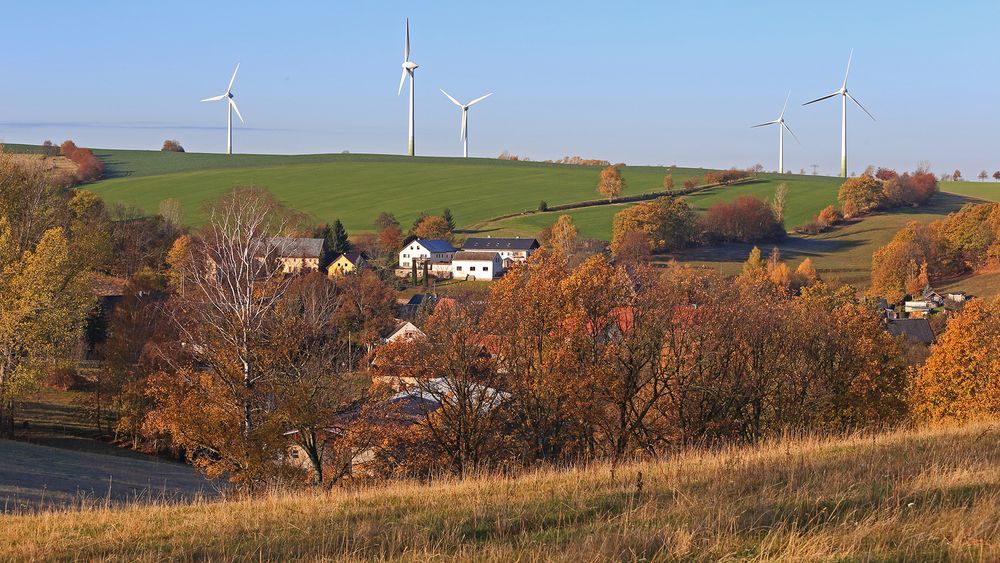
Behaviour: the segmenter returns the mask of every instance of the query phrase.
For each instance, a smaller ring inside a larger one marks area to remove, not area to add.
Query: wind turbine
[[[418,65],[410,60],[410,43],[408,17],[406,20],[406,26],[404,52],[404,61],[402,64],[402,73],[397,94],[401,93],[404,82],[409,74],[409,118],[408,151],[409,156],[413,157],[415,153],[414,132],[414,72]]]
[[[768,126],[769,125],[778,125],[779,131],[779,161],[778,170],[782,175],[785,171],[783,160],[783,133],[786,129],[798,143],[798,139],[785,122],[783,116],[787,107],[788,100],[790,96],[790,92],[786,96],[786,100],[778,119],[775,120],[752,126],[752,128]]]
[[[853,57],[853,49],[852,49],[842,85],[839,90],[830,94],[802,104],[807,105],[837,96],[841,96],[842,100],[842,132],[840,177],[847,177],[847,100],[848,98],[856,104],[874,121],[876,120],[871,113],[860,104],[848,91],[847,86],[847,82],[851,64]]]
[[[460,139],[463,143],[463,153],[465,158],[468,158],[469,154],[468,147],[468,128],[467,124],[468,120],[468,111],[471,106],[487,98],[492,95],[492,92],[485,95],[472,101],[467,104],[462,104],[442,89],[441,92],[456,105],[462,109],[462,115]]]
[[[225,93],[221,95],[200,100],[203,102],[209,102],[214,101],[227,100],[227,112],[228,116],[227,123],[227,154],[232,155],[233,120],[232,117],[234,109],[241,122],[245,123],[236,105],[232,91],[233,86],[239,67],[238,63]]]

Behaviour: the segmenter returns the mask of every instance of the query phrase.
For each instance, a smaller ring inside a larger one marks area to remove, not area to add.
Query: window
[[[409,254],[405,254],[404,252],[403,257],[404,258],[409,258]]]
[[[469,269],[469,271],[475,271],[476,269],[476,267],[474,266],[470,266]]]
[[[462,271],[463,269],[463,267],[459,265],[460,266],[456,266],[456,271]]]

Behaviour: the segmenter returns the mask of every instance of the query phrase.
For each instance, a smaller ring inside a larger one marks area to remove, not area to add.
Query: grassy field
[[[279,494],[254,500],[202,502],[184,506],[141,506],[6,517],[0,532],[0,552],[13,559],[218,560],[476,560],[480,561],[711,560],[983,560],[1000,558],[1000,434],[994,422],[960,427],[902,431],[837,439],[789,439],[752,448],[678,454],[664,461],[625,465],[614,471],[604,464],[566,471],[545,470],[518,477],[487,476],[459,481],[442,480],[429,485],[402,483],[378,488],[310,494]]]
[[[111,202],[120,202],[156,213],[160,202],[171,197],[181,202],[186,224],[197,225],[205,220],[204,206],[236,185],[266,186],[279,200],[324,222],[340,218],[351,232],[371,230],[374,218],[382,211],[392,212],[407,226],[421,211],[436,214],[450,207],[461,228],[504,214],[536,209],[541,199],[552,205],[599,198],[596,190],[599,168],[497,160],[340,154],[291,156],[237,155],[231,158],[222,155],[162,153],[154,151],[95,151],[107,164],[110,178],[87,187]],[[651,167],[627,167],[623,173],[628,184],[626,195],[661,190],[663,175],[671,172],[678,184],[690,177],[702,176],[706,170]]]
[[[778,184],[785,183],[787,188],[785,224],[791,229],[812,220],[825,206],[836,203],[837,191],[842,181],[838,178],[818,176],[760,174],[757,181],[731,186],[710,188],[685,197],[690,205],[702,211],[721,201],[730,201],[743,194],[749,194],[763,200],[772,199]],[[551,225],[563,214],[571,215],[582,237],[609,241],[611,237],[611,226],[614,215],[630,204],[575,209],[562,212],[554,212],[521,216],[477,225],[475,229],[497,235],[507,234],[527,236],[534,235],[544,228]]]
[[[940,182],[940,190],[947,192],[988,201],[1000,202],[1000,182],[987,181],[989,182]]]
[[[879,213],[849,222],[823,234],[808,237],[790,236],[777,245],[760,245],[765,254],[774,246],[778,247],[784,259],[794,267],[807,257],[811,258],[815,266],[823,277],[830,280],[837,280],[863,288],[869,285],[872,254],[891,239],[897,231],[911,221],[928,222],[939,219],[952,212],[957,211],[962,205],[976,201],[963,196],[947,193],[936,195],[928,206],[920,208],[904,208],[888,213]],[[663,257],[664,260],[674,259],[699,265],[717,267],[727,274],[738,272],[753,246],[749,244],[728,244],[714,247],[696,248]]]

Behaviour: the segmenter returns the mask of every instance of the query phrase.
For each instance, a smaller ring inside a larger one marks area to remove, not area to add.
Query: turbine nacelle
[[[401,64],[403,69],[411,72],[417,68],[419,67],[419,65],[412,61],[405,61],[405,62]]]

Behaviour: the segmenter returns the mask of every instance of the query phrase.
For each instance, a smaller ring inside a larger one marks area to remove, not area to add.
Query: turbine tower
[[[408,151],[409,156],[413,157],[415,153],[414,132],[414,72],[418,65],[410,60],[410,43],[408,17],[406,20],[404,53],[404,61],[402,64],[402,73],[397,94],[400,95],[405,80],[409,75],[409,106]]]
[[[841,177],[847,177],[847,100],[848,98],[856,104],[874,121],[875,119],[871,113],[860,104],[848,91],[847,86],[847,82],[851,64],[853,57],[853,49],[852,49],[842,85],[839,90],[830,94],[802,104],[807,105],[837,96],[841,96],[842,100],[842,131],[841,154],[840,173]]]
[[[236,105],[232,91],[233,86],[239,67],[238,63],[225,93],[221,95],[201,100],[203,102],[209,102],[214,101],[227,100],[227,154],[232,156],[233,122],[233,111],[234,109],[241,122],[245,123]]]
[[[794,134],[785,122],[783,116],[787,107],[788,100],[790,96],[790,92],[786,96],[786,100],[778,119],[775,120],[752,126],[752,128],[761,127],[772,125],[778,125],[779,133],[779,143],[778,172],[781,174],[785,173],[783,157],[783,133],[786,129],[795,138],[796,142],[799,142],[798,138]]]
[[[462,104],[442,89],[441,92],[450,100],[462,109],[462,114],[460,139],[463,143],[463,154],[466,159],[469,155],[468,146],[468,111],[471,106],[487,98],[492,95],[492,92],[485,95],[472,101],[467,104]]]

